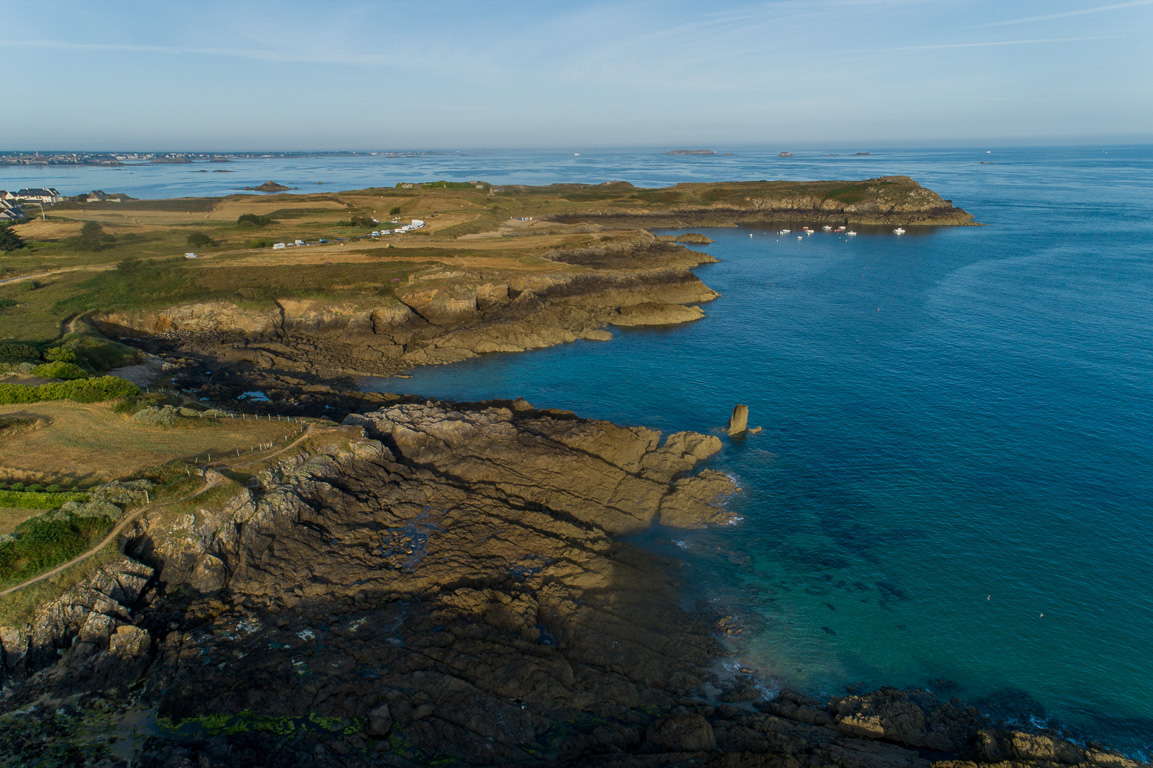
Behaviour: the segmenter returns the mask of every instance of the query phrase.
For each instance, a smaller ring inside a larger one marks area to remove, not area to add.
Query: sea
[[[715,241],[699,248],[720,260],[696,271],[720,295],[697,323],[672,328],[615,330],[611,342],[580,342],[529,353],[486,356],[452,366],[415,369],[409,379],[365,379],[363,387],[459,400],[524,397],[534,404],[626,424],[717,433],[725,447],[706,465],[731,475],[742,489],[727,502],[740,522],[704,532],[656,528],[638,540],[679,562],[686,603],[733,615],[745,630],[731,641],[736,661],[757,673],[767,693],[787,687],[827,697],[884,686],[927,688],[1026,727],[1056,727],[1077,740],[1097,739],[1146,759],[1153,753],[1153,146],[987,147],[912,149],[825,148],[778,157],[779,147],[717,147],[718,156],[667,155],[667,149],[444,152],[405,156],[253,158],[220,165],[0,168],[0,188],[53,185],[65,195],[100,189],[144,198],[219,195],[271,179],[308,193],[435,180],[536,184],[622,180],[646,187],[693,181],[847,179],[908,175],[974,215],[981,227],[805,234],[765,228],[700,229]],[[729,440],[722,429],[735,403],[747,404],[759,433]]]

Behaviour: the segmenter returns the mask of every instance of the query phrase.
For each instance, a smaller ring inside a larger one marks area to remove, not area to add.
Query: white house
[[[14,197],[19,200],[25,200],[48,204],[62,202],[64,198],[59,193],[56,189],[31,188],[19,190]]]

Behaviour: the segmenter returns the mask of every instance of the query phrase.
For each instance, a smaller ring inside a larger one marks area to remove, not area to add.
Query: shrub
[[[274,244],[274,240],[270,238],[258,238],[249,240],[245,243],[245,247],[250,249],[269,248]]]
[[[44,378],[71,380],[86,379],[89,375],[84,369],[72,362],[57,361],[43,364],[32,369],[32,375]]]
[[[55,510],[26,521],[17,528],[15,536],[0,543],[0,580],[9,581],[19,580],[69,560],[81,554],[100,538],[108,530],[108,521],[82,518],[61,510]]]
[[[179,410],[170,405],[165,405],[158,407],[147,407],[140,410],[135,413],[132,418],[138,423],[148,426],[156,426],[171,427],[176,425],[180,415]]]
[[[212,247],[217,245],[216,241],[203,232],[192,232],[187,236],[186,241],[188,246],[197,248]]]
[[[51,484],[45,488],[45,492],[50,493],[61,493],[61,487],[57,484]]]
[[[11,490],[16,491],[22,491],[26,488],[23,482],[17,482],[10,485]]]
[[[401,214],[401,206],[396,206],[391,208],[388,215],[395,216]]]
[[[38,349],[32,345],[15,343],[0,343],[0,361],[13,361],[36,360],[40,358],[40,353]]]
[[[0,404],[20,404],[44,401],[69,399],[76,402],[87,403],[105,401],[140,394],[139,388],[130,382],[113,376],[48,383],[36,386],[5,383],[0,383]]]
[[[273,223],[273,219],[268,216],[257,215],[251,213],[247,213],[239,216],[237,220],[237,225],[243,227],[263,227]]]
[[[45,352],[44,357],[48,362],[73,362],[77,359],[74,351],[64,347],[58,346],[50,348]]]

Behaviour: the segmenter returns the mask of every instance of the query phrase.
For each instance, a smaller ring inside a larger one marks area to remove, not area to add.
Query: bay
[[[726,444],[710,465],[734,476],[744,490],[728,503],[744,518],[736,527],[700,532],[655,530],[646,542],[685,561],[686,600],[739,616],[748,629],[733,648],[771,687],[789,685],[823,695],[883,685],[924,686],[1024,723],[1052,724],[1147,755],[1153,740],[1153,532],[1153,147],[891,148],[856,157],[854,148],[802,152],[780,159],[775,148],[731,147],[732,156],[670,156],[657,149],[445,153],[402,157],[244,159],[227,165],[232,174],[197,173],[199,166],[0,169],[0,187],[54,186],[67,195],[98,188],[143,197],[222,194],[271,179],[310,192],[438,179],[522,183],[627,181],[650,186],[693,180],[860,178],[907,174],[975,215],[985,227],[846,237],[821,232],[799,240],[762,230],[709,230],[716,243],[701,248],[722,260],[697,272],[722,295],[696,324],[670,329],[616,331],[614,339],[416,370],[412,379],[367,381],[364,386],[462,400],[524,396],[538,406],[569,408],[585,416],[672,430],[719,430],[735,402],[747,403],[762,434]]]

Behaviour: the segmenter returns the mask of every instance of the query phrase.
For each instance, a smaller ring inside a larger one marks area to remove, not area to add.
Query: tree
[[[187,237],[187,242],[188,246],[196,248],[213,247],[217,244],[210,236],[202,232],[192,232]]]
[[[0,251],[9,252],[25,247],[26,243],[14,230],[7,226],[0,226]]]
[[[401,207],[399,206],[395,206],[397,207],[394,207],[390,210],[389,215],[393,215],[394,216],[399,215],[401,211]]]
[[[78,238],[78,245],[82,248],[88,250],[98,250],[103,244],[107,236],[99,222],[89,221],[82,226],[80,234]]]

